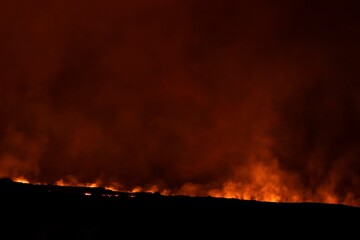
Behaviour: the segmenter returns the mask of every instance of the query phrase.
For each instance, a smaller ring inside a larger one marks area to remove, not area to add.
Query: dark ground
[[[164,238],[168,239],[179,238],[216,238],[225,239],[234,238],[238,239],[261,238],[284,238],[291,239],[301,237],[313,238],[336,237],[343,239],[359,239],[360,219],[360,208],[351,206],[319,203],[274,203],[209,197],[165,196],[155,193],[136,193],[113,192],[101,188],[69,187],[15,183],[8,179],[0,179],[0,201],[2,221],[0,231],[0,239],[99,239]]]

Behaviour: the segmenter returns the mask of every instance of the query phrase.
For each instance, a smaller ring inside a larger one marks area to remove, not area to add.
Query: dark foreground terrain
[[[189,239],[200,238],[240,239],[259,238],[294,238],[303,237],[310,238],[339,237],[343,239],[360,239],[360,208],[352,206],[318,203],[275,203],[207,197],[166,196],[156,193],[131,193],[110,191],[102,188],[70,187],[16,183],[8,179],[0,179],[0,202],[1,212],[0,239],[101,239],[158,238],[170,239],[184,237]]]

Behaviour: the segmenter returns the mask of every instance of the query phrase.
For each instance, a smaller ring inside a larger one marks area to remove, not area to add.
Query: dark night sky
[[[126,1],[106,0],[8,0],[1,3],[0,20],[0,176],[13,177],[22,176],[32,181],[54,183],[60,179],[75,178],[80,182],[101,181],[104,185],[115,182],[127,189],[157,185],[159,189],[192,194],[211,194],[264,199],[269,193],[281,200],[297,200],[336,201],[354,204],[360,203],[360,46],[359,1],[299,1],[143,0]]]

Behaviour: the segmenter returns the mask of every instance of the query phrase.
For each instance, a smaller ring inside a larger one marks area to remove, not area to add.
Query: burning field
[[[164,196],[176,195],[290,203],[306,202],[360,206],[360,51],[358,1],[287,1],[145,0],[126,1],[68,0],[40,1],[13,0],[3,2],[0,11],[0,152],[0,177],[37,184],[96,187],[127,192],[156,192]]]
[[[239,234],[246,236],[264,234],[268,237],[288,237],[290,233],[299,236],[318,235],[323,237],[340,235],[347,239],[355,236],[359,232],[357,219],[360,213],[360,207],[356,207],[339,204],[333,204],[302,202],[290,203],[279,203],[216,197],[207,197],[180,195],[164,195],[158,192],[123,192],[92,186],[63,186],[44,184],[35,184],[15,182],[7,178],[2,178],[0,184],[1,237],[6,239],[122,239],[130,236],[139,237],[182,237],[205,238],[219,236],[225,239],[232,238]]]

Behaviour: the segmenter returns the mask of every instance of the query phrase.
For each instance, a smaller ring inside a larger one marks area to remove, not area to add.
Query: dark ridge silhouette
[[[5,178],[0,180],[0,202],[2,217],[2,222],[1,226],[3,239],[122,239],[131,236],[159,237],[158,235],[171,237],[182,236],[194,236],[210,237],[217,233],[223,238],[242,236],[246,234],[274,236],[293,236],[301,234],[319,233],[323,236],[340,232],[342,237],[359,233],[360,207],[337,204],[313,203],[277,203],[209,197],[173,196],[162,195],[158,193],[142,192],[134,193],[113,191],[102,188],[43,185],[20,183]]]

